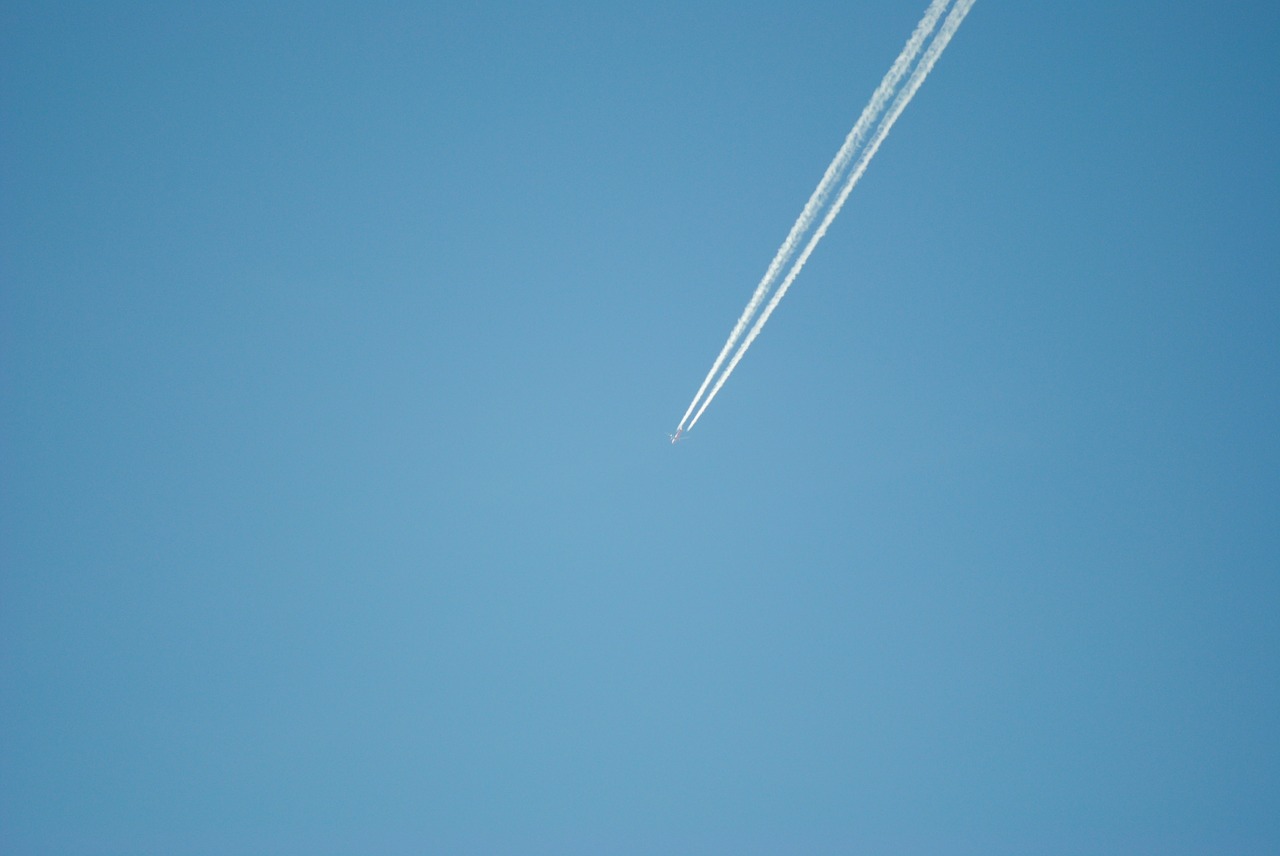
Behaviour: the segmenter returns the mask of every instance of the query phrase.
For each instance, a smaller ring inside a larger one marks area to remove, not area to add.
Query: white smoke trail
[[[908,41],[875,91],[824,174],[786,238],[775,255],[710,370],[678,425],[677,432],[685,427],[685,423],[771,288],[780,270],[786,265],[801,237],[807,232],[818,212],[825,203],[832,187],[846,168],[853,154],[908,70],[919,54],[923,43],[935,27],[940,16],[951,0],[932,0]]]
[[[695,425],[752,343],[807,261],[808,257],[826,232],[898,118],[920,87],[976,0],[958,0],[937,35],[926,50],[917,67],[885,116],[875,134],[863,152],[836,200],[805,247],[782,283],[721,375],[689,425],[690,429]]]

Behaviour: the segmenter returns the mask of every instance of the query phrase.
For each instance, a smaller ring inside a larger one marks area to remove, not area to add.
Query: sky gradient
[[[772,255],[927,2],[774,4],[5,3],[0,26],[0,850],[14,854],[1258,854],[1280,851],[1280,112],[1280,12],[1273,3],[978,2],[759,339],[687,440],[666,442]]]

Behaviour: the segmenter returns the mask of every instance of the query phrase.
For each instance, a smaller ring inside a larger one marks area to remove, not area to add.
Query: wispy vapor
[[[803,249],[785,278],[737,350],[688,425],[692,429],[722,387],[804,266],[813,250],[825,234],[898,118],[917,92],[967,15],[975,0],[958,0],[935,37],[926,49],[902,90],[896,97],[867,146],[863,151],[835,201]]]
[[[771,289],[779,273],[790,259],[799,241],[807,232],[871,126],[879,116],[905,74],[920,53],[923,43],[936,26],[939,18],[951,0],[932,0],[911,36],[875,91],[835,156],[782,244],[779,248],[679,424],[677,434],[686,427],[687,420]]]

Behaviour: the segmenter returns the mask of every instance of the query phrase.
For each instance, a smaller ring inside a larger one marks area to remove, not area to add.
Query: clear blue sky
[[[979,2],[768,327],[687,442],[666,440],[809,192],[926,5],[925,0],[794,4],[4,3],[0,31],[0,847],[7,854],[1082,854],[1280,853],[1280,15],[1274,2]]]

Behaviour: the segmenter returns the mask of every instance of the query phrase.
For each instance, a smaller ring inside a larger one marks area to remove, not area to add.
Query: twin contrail
[[[827,169],[769,266],[678,426],[682,430],[698,402],[770,290],[779,272],[788,261],[797,243],[806,232],[870,127],[920,51],[923,43],[936,25],[938,19],[950,0],[933,0],[905,46],[877,88]]]
[[[695,425],[752,343],[826,232],[899,116],[918,90],[976,0],[957,0],[932,42],[921,52],[923,45],[951,0],[932,0],[909,40],[875,91],[772,261],[679,424],[673,440]],[[869,128],[894,93],[906,72],[919,57],[919,62],[893,101],[872,138],[863,150],[840,192],[781,284],[704,399],[703,395],[771,289],[777,275],[790,258],[798,242],[809,229],[835,183],[846,168]],[[689,420],[696,407],[698,412]]]

